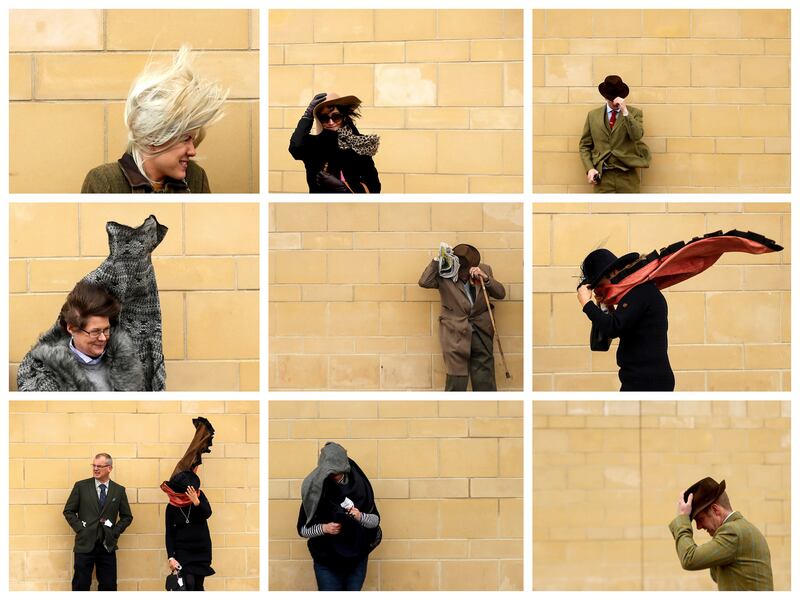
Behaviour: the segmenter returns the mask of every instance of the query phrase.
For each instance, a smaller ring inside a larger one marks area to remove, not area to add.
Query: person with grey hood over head
[[[354,460],[348,458],[346,449],[334,442],[327,442],[320,452],[317,466],[304,480],[301,487],[301,503],[297,525],[298,534],[307,539],[319,591],[360,591],[366,577],[368,556],[381,542],[380,518],[370,481]]]

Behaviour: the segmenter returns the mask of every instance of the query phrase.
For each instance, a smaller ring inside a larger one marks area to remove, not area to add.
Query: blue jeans
[[[366,576],[368,557],[365,557],[349,568],[336,568],[323,565],[315,561],[313,565],[319,591],[361,591]]]

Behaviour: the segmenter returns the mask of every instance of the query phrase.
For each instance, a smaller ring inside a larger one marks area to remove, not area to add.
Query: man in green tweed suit
[[[643,114],[640,109],[626,105],[625,99],[629,93],[629,87],[618,75],[609,75],[597,88],[606,101],[604,106],[592,110],[588,113],[579,145],[580,156],[585,170],[588,183],[592,184],[596,193],[639,193],[640,182],[636,167],[649,167],[650,153],[646,144],[641,140],[644,134],[643,125]]]
[[[725,481],[718,483],[709,476],[689,487],[678,501],[678,516],[668,525],[675,540],[677,553],[682,567],[687,570],[710,569],[711,578],[717,583],[719,591],[773,591],[773,581],[769,549],[763,534],[737,511],[733,511],[725,489]],[[712,540],[698,547],[694,542],[691,522],[694,518],[698,529],[704,529],[712,536]]]

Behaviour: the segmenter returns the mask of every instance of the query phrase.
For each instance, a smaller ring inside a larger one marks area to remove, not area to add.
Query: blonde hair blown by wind
[[[228,94],[217,83],[200,78],[193,72],[191,49],[183,45],[176,54],[171,65],[166,68],[157,68],[150,63],[132,85],[126,103],[124,117],[128,132],[128,147],[141,173],[145,174],[142,164],[146,159],[166,151],[187,132],[198,130],[195,145],[199,144],[205,136],[205,128],[223,117],[222,106]],[[165,146],[154,152],[152,146]]]

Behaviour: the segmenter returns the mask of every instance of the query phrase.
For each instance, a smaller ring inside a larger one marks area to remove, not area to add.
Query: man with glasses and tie
[[[99,591],[117,591],[116,549],[119,537],[131,523],[133,518],[128,501],[125,488],[110,479],[113,463],[112,457],[106,453],[97,453],[92,463],[93,477],[76,482],[64,507],[64,517],[75,532],[74,557],[74,575],[72,581],[72,591],[89,591],[92,578],[92,572],[95,567]]]
[[[592,185],[594,193],[640,193],[640,178],[635,168],[648,168],[650,161],[650,150],[642,140],[644,134],[643,123],[643,113],[640,109],[627,105],[625,99],[631,91],[619,75],[609,75],[597,86],[600,93],[606,101],[604,106],[591,110],[587,115],[579,146],[580,155],[586,174],[587,182]]]

